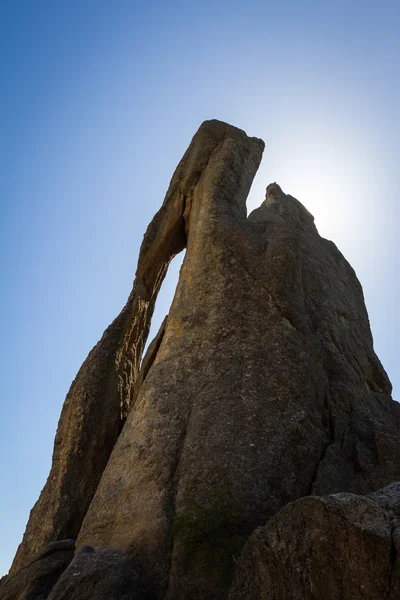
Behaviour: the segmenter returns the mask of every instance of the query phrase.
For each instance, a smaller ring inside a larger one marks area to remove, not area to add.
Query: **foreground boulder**
[[[151,594],[142,587],[137,573],[128,557],[122,553],[111,549],[106,549],[96,552],[90,547],[84,546],[61,577],[49,596],[47,600],[148,600],[152,598]]]
[[[62,573],[68,566],[72,560],[74,555],[75,544],[74,540],[63,540],[58,542],[48,544],[33,560],[30,564],[4,579],[0,587],[0,596],[1,600],[43,600],[47,598],[50,592]]]
[[[238,563],[235,580],[228,600],[367,600],[397,600],[400,596],[400,539],[399,532],[400,518],[388,509],[385,502],[391,490],[380,491],[380,504],[370,498],[344,493],[321,498],[315,497],[304,498],[290,504],[268,522],[266,526],[257,529],[246,544]],[[400,504],[400,484],[396,491],[398,507]]]

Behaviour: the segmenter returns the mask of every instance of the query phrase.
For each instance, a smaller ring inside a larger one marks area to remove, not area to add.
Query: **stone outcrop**
[[[229,600],[338,600],[397,600],[400,596],[400,483],[367,497],[344,493],[323,497],[309,497],[298,500],[288,505],[276,516],[270,519],[266,526],[257,529],[246,544],[239,561]]]
[[[265,201],[247,217],[246,198],[261,159],[263,142],[219,121],[207,121],[199,128],[172,179],[163,205],[148,227],[140,252],[134,286],[126,306],[89,355],[70,390],[61,415],[50,476],[32,514],[14,564],[14,571],[48,541],[77,536],[77,547],[114,548],[130,558],[144,581],[152,581],[157,597],[171,600],[226,597],[228,584],[217,573],[205,569],[199,548],[190,549],[174,533],[174,517],[192,505],[208,513],[219,490],[227,490],[242,514],[237,532],[242,546],[252,531],[293,501],[308,495],[323,496],[340,493],[367,495],[400,478],[400,408],[391,400],[391,384],[374,351],[362,290],[355,273],[333,243],[319,236],[312,216],[301,203],[274,184],[268,186]],[[156,297],[171,258],[186,247],[186,253],[172,307],[139,369]],[[333,501],[313,498],[304,501],[316,514]]]

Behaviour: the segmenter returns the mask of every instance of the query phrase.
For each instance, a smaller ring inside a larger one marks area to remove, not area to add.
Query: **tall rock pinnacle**
[[[207,121],[200,127],[173,175],[164,203],[149,226],[141,248],[133,290],[124,309],[86,359],[66,398],[57,433],[51,473],[31,516],[13,566],[14,573],[48,542],[77,537],[77,547],[112,548],[130,557],[144,581],[151,582],[156,597],[172,600],[226,597],[227,590],[215,574],[207,572],[198,555],[173,536],[174,517],[184,505],[207,507],[217,490],[226,489],[244,514],[239,529],[244,543],[253,530],[296,499],[311,495],[322,496],[345,491],[365,496],[400,478],[400,410],[390,397],[392,387],[375,353],[361,287],[353,270],[333,243],[320,237],[311,214],[298,200],[284,193],[276,183],[268,186],[265,201],[247,217],[245,201],[262,156],[263,142],[219,121]],[[187,248],[171,310],[139,370],[157,293],[172,257]]]

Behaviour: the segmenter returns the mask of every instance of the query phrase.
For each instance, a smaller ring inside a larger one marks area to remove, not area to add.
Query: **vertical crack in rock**
[[[393,584],[394,574],[396,569],[397,555],[397,550],[395,541],[394,537],[395,529],[395,523],[391,522],[391,542],[390,565],[390,574],[388,583],[387,600],[391,600],[391,593]]]
[[[326,458],[328,451],[334,444],[336,440],[335,430],[334,423],[332,417],[330,403],[330,393],[328,390],[326,393],[325,409],[327,414],[326,432],[327,434],[327,440],[316,463],[315,470],[310,483],[308,496],[314,494],[314,485],[318,477],[320,466]]]
[[[166,507],[166,512],[168,520],[169,529],[167,533],[167,538],[169,538],[168,561],[168,566],[167,570],[168,576],[168,580],[166,584],[166,590],[169,586],[169,579],[173,557],[174,547],[174,541],[172,537],[172,532],[173,520],[177,510],[178,479],[180,460],[185,446],[191,414],[191,407],[185,420],[185,424],[181,434],[175,460],[172,466],[170,478],[170,493]]]

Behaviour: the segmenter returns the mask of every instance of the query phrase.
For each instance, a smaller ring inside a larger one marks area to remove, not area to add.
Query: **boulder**
[[[129,557],[118,551],[110,549],[105,549],[95,552],[91,547],[85,547],[78,554],[60,578],[47,600],[146,600],[152,599],[151,593],[141,585],[139,576],[134,567]]]
[[[360,600],[397,600],[400,596],[400,559],[398,539],[393,536],[399,524],[399,517],[393,522],[385,506],[385,501],[378,504],[371,499],[347,493],[342,493],[329,496],[304,498],[288,505],[276,516],[270,519],[265,527],[258,528],[247,542],[240,557],[229,600]],[[386,489],[380,492],[381,497],[390,502],[390,490]],[[400,502],[399,485],[397,491],[397,503]]]

